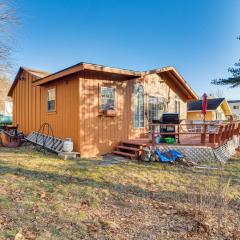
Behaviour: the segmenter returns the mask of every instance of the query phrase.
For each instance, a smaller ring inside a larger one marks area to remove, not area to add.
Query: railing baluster
[[[240,135],[240,122],[231,122],[233,123],[215,124],[211,124],[207,123],[201,124],[195,124],[191,123],[187,124],[165,124],[167,123],[161,124],[150,124],[150,125],[152,129],[152,144],[155,145],[156,143],[156,139],[157,131],[163,127],[174,127],[175,131],[173,132],[161,132],[160,130],[160,136],[169,136],[174,135],[177,141],[177,137],[178,139],[177,143],[180,144],[180,135],[199,136],[200,136],[200,141],[196,142],[196,139],[191,137],[190,138],[189,144],[191,145],[198,144],[207,145],[205,144],[211,143],[215,145],[218,144],[222,144],[229,140],[233,138],[234,135]]]

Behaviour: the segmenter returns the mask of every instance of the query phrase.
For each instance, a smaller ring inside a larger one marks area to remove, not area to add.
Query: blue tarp
[[[157,155],[159,159],[160,162],[172,162],[176,160],[178,158],[182,158],[184,157],[181,152],[179,152],[175,150],[169,150],[168,152],[164,153],[162,152],[158,149],[155,150],[155,155]]]

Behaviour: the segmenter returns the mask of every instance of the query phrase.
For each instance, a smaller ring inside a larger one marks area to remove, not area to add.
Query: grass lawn
[[[240,158],[234,158],[223,166],[216,164],[217,170],[210,170],[186,168],[155,163],[146,164],[133,161],[129,161],[111,165],[100,165],[102,159],[88,160],[62,160],[53,155],[46,155],[34,151],[28,146],[17,149],[0,148],[0,239],[101,239],[240,239],[240,202],[239,198],[240,188]]]

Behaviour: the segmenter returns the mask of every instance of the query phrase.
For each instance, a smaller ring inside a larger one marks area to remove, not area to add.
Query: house
[[[81,156],[86,157],[101,155],[112,151],[121,140],[132,138],[138,138],[148,133],[148,127],[153,119],[160,119],[162,112],[179,112],[181,119],[186,119],[187,115],[187,101],[192,100],[198,100],[197,96],[187,83],[174,67],[167,67],[144,72],[133,71],[82,62],[52,74],[45,72],[22,67],[19,70],[8,94],[13,100],[13,120],[14,124],[18,124],[20,129],[26,134],[39,130],[40,125],[46,122],[51,124],[55,136],[62,138],[72,138],[74,145],[74,150],[80,152]]]
[[[207,106],[206,121],[225,120],[227,120],[229,116],[232,116],[232,112],[228,103],[225,98],[211,98],[207,100]],[[189,101],[187,105],[187,119],[190,120],[203,120],[202,109],[202,100],[193,101]]]
[[[228,103],[232,111],[233,115],[236,119],[240,120],[240,100],[230,100],[232,101],[228,101]]]

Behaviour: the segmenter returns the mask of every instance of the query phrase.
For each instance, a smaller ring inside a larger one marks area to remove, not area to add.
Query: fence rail
[[[173,136],[177,139],[178,143],[181,143],[181,138],[184,134],[185,138],[188,136],[190,138],[196,135],[199,139],[192,144],[204,144],[208,143],[218,145],[225,143],[227,141],[232,139],[234,135],[240,135],[240,122],[232,122],[230,123],[219,124],[211,123],[202,123],[196,124],[192,123],[180,124],[165,124],[161,123],[157,124],[150,124],[150,128],[152,129],[152,143],[155,144],[157,143],[156,138],[159,136],[164,137],[169,136]],[[170,133],[167,129],[171,129]]]

